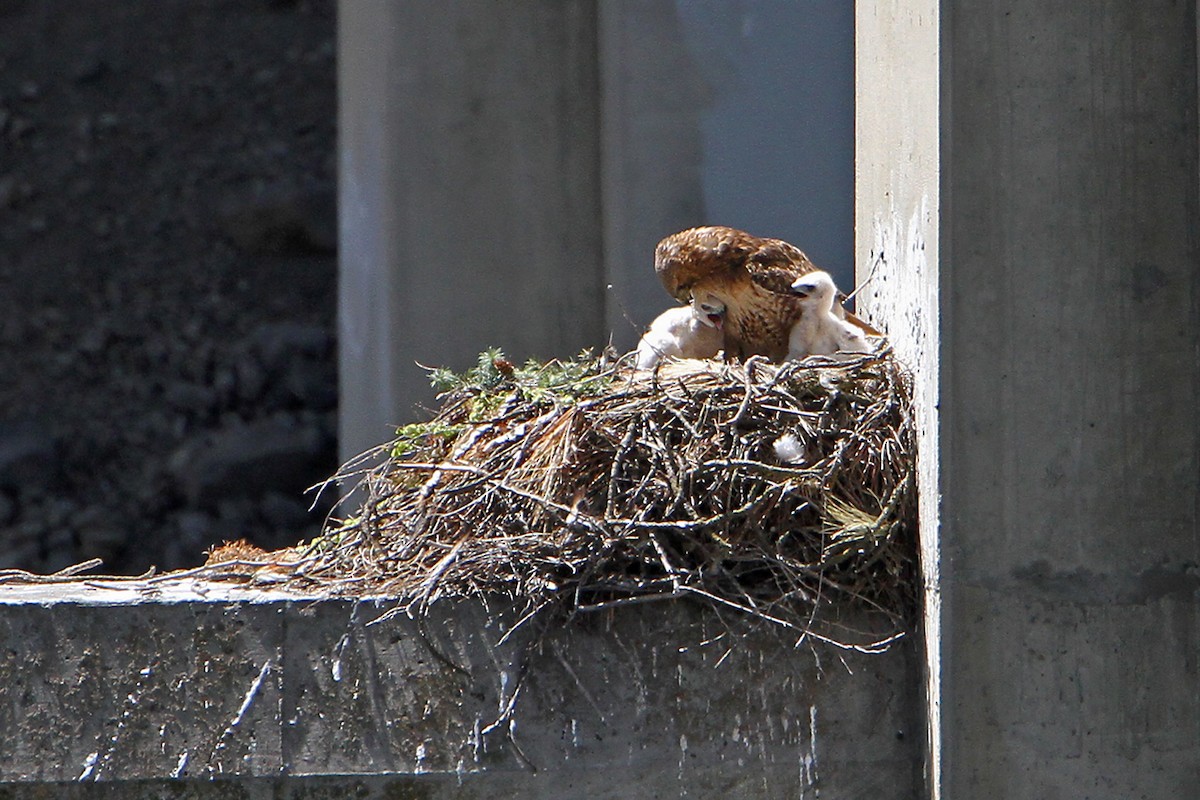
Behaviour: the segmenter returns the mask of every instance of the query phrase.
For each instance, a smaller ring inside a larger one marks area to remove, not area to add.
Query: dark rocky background
[[[333,0],[0,0],[0,566],[51,571],[98,555],[114,573],[196,565],[213,543],[244,536],[266,548],[315,534],[325,509],[310,510],[302,489],[332,472],[335,464],[335,25]]]

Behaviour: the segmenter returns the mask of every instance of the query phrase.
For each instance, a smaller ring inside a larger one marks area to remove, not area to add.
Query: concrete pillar
[[[1200,780],[1200,631],[1197,626],[1200,366],[1196,355],[1200,334],[1196,7],[1194,2],[1111,0],[1082,4],[923,1],[857,4],[858,133],[857,244],[860,278],[875,269],[875,289],[864,302],[917,370],[921,415],[921,495],[928,605],[933,795],[942,798],[1192,797]]]
[[[413,420],[415,405],[433,400],[421,363],[463,369],[486,347],[499,346],[516,359],[570,355],[604,341],[600,244],[596,14],[594,0],[525,0],[500,7],[486,0],[453,3],[344,0],[339,3],[340,271],[339,296],[341,450],[348,457],[389,438],[395,425]]]
[[[672,303],[651,272],[653,247],[666,235],[695,225],[722,224],[795,242],[845,286],[852,280],[853,90],[853,9],[842,0],[808,0],[803,3],[780,3],[773,0],[654,2],[646,0],[606,0],[598,5],[602,96],[602,180],[605,280],[609,284],[607,324],[618,347],[631,348],[647,322]]]
[[[684,40],[682,23],[673,3],[610,0],[599,5],[600,51],[604,108],[602,119],[602,183],[605,281],[608,286],[606,322],[618,348],[632,347],[650,320],[673,303],[653,273],[653,249],[665,235],[708,221],[702,186],[704,154],[701,125],[706,89]]]

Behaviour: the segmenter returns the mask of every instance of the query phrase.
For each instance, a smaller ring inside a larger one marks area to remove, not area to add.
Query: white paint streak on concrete
[[[237,712],[225,732],[230,733],[241,723],[251,707],[265,679],[270,671],[271,661],[264,662],[257,676],[249,687]]]

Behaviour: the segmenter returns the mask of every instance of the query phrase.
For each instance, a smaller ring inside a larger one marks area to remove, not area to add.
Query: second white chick
[[[680,358],[713,358],[724,348],[723,328],[725,305],[715,298],[707,295],[703,301],[694,297],[690,305],[668,309],[654,319],[637,346],[637,368],[643,370],[653,369],[665,356]]]
[[[840,352],[870,352],[871,348],[864,334],[859,328],[836,315],[834,305],[837,295],[837,288],[831,276],[826,272],[818,270],[803,275],[791,285],[792,293],[799,298],[803,309],[802,314],[790,331],[788,360],[799,360],[811,355],[828,355]]]

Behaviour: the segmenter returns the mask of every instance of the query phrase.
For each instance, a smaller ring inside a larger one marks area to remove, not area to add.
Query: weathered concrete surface
[[[941,698],[942,631],[941,624],[940,553],[941,485],[939,451],[940,354],[938,349],[942,306],[938,221],[941,209],[940,165],[939,0],[920,0],[899,5],[858,3],[856,7],[856,271],[860,286],[857,310],[888,334],[900,359],[912,369],[914,421],[919,444],[917,470],[921,569],[924,595],[925,695],[931,708],[925,729],[932,786],[937,784],[940,766],[941,716],[936,710]]]
[[[653,273],[653,252],[659,240],[673,232],[709,222],[703,188],[704,146],[702,120],[709,91],[685,40],[682,21],[675,3],[648,3],[643,0],[609,0],[598,4],[602,103],[601,172],[605,281],[609,288],[606,297],[606,324],[618,347],[632,348],[647,323],[673,303]]]
[[[853,6],[843,0],[807,0],[803,3],[781,3],[770,0],[658,2],[643,0],[604,0],[598,4],[602,110],[601,173],[607,313],[607,327],[618,347],[631,348],[647,323],[672,303],[652,272],[653,249],[664,236],[695,225],[724,224],[795,242],[846,287],[852,282],[853,195]]]
[[[883,283],[879,309],[897,343],[923,369],[938,368],[917,381],[940,410],[922,409],[922,534],[929,548],[940,547],[930,616],[940,635],[932,652],[935,794],[945,798],[1148,798],[1193,796],[1200,781],[1200,631],[1198,607],[1200,430],[1195,410],[1200,391],[1200,331],[1196,4],[1160,0],[1057,4],[1014,2],[859,4],[860,162],[858,194],[860,258],[875,250]],[[919,205],[940,192],[936,207]]]
[[[426,376],[416,362],[464,369],[486,347],[499,346],[515,358],[564,356],[603,343],[603,279],[600,258],[599,115],[595,0],[524,0],[498,8],[486,0],[455,2],[339,2],[339,278],[340,448],[347,458],[374,446],[414,416],[414,405],[433,401]]]
[[[67,591],[50,603],[46,590],[5,588],[0,600],[0,797],[33,797],[55,785],[78,784],[63,796],[184,796],[235,790],[245,796],[315,797],[336,776],[360,776],[379,797],[732,797],[914,798],[920,750],[912,654],[904,645],[881,657],[819,650],[820,666],[807,646],[682,603],[649,604],[578,619],[566,627],[526,625],[502,642],[513,616],[470,603],[442,607],[422,626],[403,616],[372,626],[386,605],[270,596],[251,603],[221,587],[192,583],[138,603],[108,604],[103,590]]]

